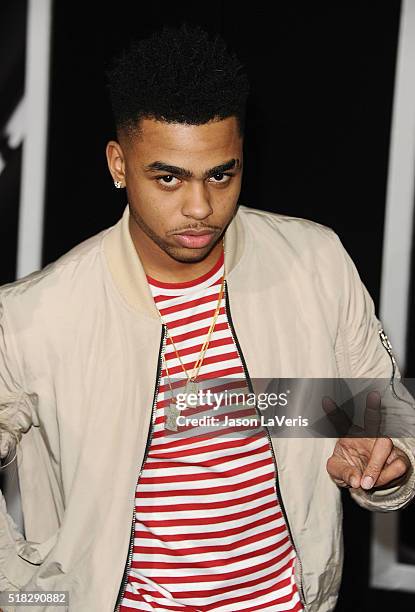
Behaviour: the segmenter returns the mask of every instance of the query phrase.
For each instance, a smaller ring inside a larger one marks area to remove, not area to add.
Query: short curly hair
[[[179,27],[165,26],[147,38],[132,42],[129,48],[113,59],[107,72],[107,84],[117,132],[125,131],[129,134],[137,133],[140,119],[145,118],[196,125],[233,116],[237,118],[241,135],[244,131],[246,103],[249,92],[249,81],[243,66],[234,53],[228,52],[225,42],[217,33],[211,41],[208,34],[200,26],[184,23]]]

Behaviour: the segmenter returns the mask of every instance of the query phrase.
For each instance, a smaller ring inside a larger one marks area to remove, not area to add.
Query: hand
[[[358,437],[365,433],[371,435],[379,433],[381,420],[381,399],[379,393],[373,391],[367,395],[363,429],[356,426],[349,427],[353,437],[341,438],[337,441],[333,454],[327,461],[327,471],[335,483],[342,487],[362,488],[368,490],[375,488],[387,488],[397,485],[403,480],[411,466],[410,461],[406,454],[394,445],[391,439],[387,437]],[[330,419],[338,422],[349,417],[327,396],[323,401],[323,408]]]

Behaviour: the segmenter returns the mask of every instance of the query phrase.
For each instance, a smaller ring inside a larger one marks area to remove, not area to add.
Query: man
[[[108,75],[118,139],[107,144],[108,165],[116,188],[126,188],[128,204],[119,223],[79,245],[50,266],[1,289],[1,456],[6,459],[17,445],[26,540],[16,531],[3,502],[0,527],[0,588],[7,590],[69,590],[71,610],[100,611],[125,610],[328,611],[334,608],[340,581],[342,560],[340,486],[347,486],[358,503],[372,510],[393,510],[407,505],[414,495],[414,459],[409,442],[400,438],[270,438],[265,427],[252,427],[239,434],[222,427],[223,419],[232,414],[232,406],[219,405],[220,426],[199,430],[192,424],[180,426],[182,416],[205,414],[206,404],[191,403],[192,393],[231,386],[246,393],[253,390],[252,378],[391,378],[392,364],[371,300],[333,230],[311,222],[237,206],[242,179],[244,114],[249,85],[237,58],[228,54],[221,39],[211,40],[198,26],[166,29],[135,45],[115,61]],[[334,414],[337,408],[326,398],[323,408]],[[185,411],[179,406],[179,392],[183,392]]]

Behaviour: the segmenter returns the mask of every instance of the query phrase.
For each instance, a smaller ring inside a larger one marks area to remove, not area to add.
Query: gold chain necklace
[[[189,375],[181,359],[172,337],[168,331],[167,325],[163,322],[166,326],[166,330],[184,372],[187,378],[185,389],[183,394],[185,398],[191,393],[194,397],[198,392],[198,388],[197,377],[205,356],[220,310],[224,288],[224,274],[223,276],[217,304],[208,333],[204,342],[198,358],[192,370],[192,374]],[[166,422],[166,429],[177,431],[177,424],[176,419],[181,414],[176,405],[176,401],[171,383],[170,374],[164,354],[163,353],[162,358],[166,371],[171,395],[169,405],[165,408]]]
[[[163,324],[166,328],[166,332],[170,340],[178,359],[187,379],[184,394],[185,397],[190,394],[194,395],[198,393],[198,388],[197,377],[201,367],[210,342],[211,336],[214,330],[221,306],[224,290],[225,274],[223,274],[217,303],[208,332],[204,341],[198,358],[193,366],[191,376],[187,371],[183,363],[167,325],[164,321],[159,311],[159,316]],[[168,366],[164,354],[162,354],[162,359],[166,370],[171,396],[169,404],[165,409],[166,421],[165,425],[167,429],[177,431],[177,424],[176,419],[181,414],[176,405],[176,401],[172,386]]]
[[[192,370],[192,374],[189,375],[182,361],[173,339],[168,329],[167,325],[163,320],[160,314],[160,318],[166,327],[167,334],[171,342],[177,357],[187,378],[189,383],[195,382],[204,358],[206,352],[219,314],[224,290],[224,275],[223,275],[220,289],[217,304],[213,316],[212,321],[203,344],[198,358]]]

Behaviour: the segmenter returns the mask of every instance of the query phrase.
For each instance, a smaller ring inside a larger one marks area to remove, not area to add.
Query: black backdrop
[[[400,9],[400,1],[392,0],[374,2],[367,0],[345,2],[281,3],[271,10],[266,3],[253,3],[245,8],[241,3],[216,2],[206,4],[190,2],[170,3],[160,1],[154,4],[120,0],[116,3],[90,3],[73,0],[69,2],[55,2],[53,24],[47,190],[43,263],[48,263],[82,240],[117,221],[125,204],[125,194],[114,189],[106,166],[104,150],[106,141],[113,136],[113,127],[104,85],[104,69],[110,56],[135,36],[143,36],[165,23],[177,24],[185,19],[221,33],[247,66],[252,86],[245,147],[245,166],[241,203],[254,207],[313,219],[334,228],[351,254],[369,291],[378,306],[389,138]],[[371,515],[354,504],[345,496],[345,571],[337,612],[374,610],[398,604],[413,609],[415,595],[368,589]],[[410,516],[411,509],[402,512]]]
[[[13,281],[15,276],[17,250],[16,245],[17,240],[22,150],[22,145],[15,143],[12,147],[7,127],[12,116],[23,96],[25,71],[25,52],[27,0],[4,0],[0,5],[0,159],[0,284]]]

